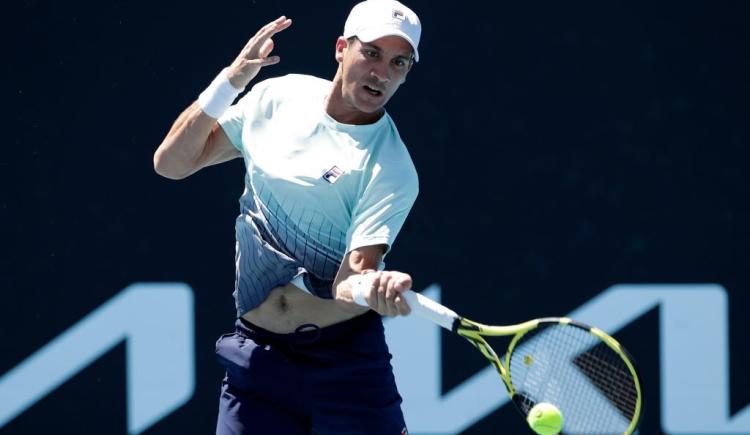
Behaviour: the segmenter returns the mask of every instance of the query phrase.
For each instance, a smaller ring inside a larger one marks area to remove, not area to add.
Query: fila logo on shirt
[[[343,171],[339,168],[337,166],[333,166],[333,167],[324,173],[322,177],[323,179],[331,184],[335,183],[338,179],[343,173]]]

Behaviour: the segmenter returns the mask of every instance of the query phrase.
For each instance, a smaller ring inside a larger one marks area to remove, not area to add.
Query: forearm
[[[336,286],[334,296],[335,299],[339,305],[348,310],[355,311],[364,307],[356,302],[353,295],[354,287],[357,286],[362,285],[364,273],[354,273],[344,279]],[[375,273],[375,271],[368,271],[367,273]]]
[[[154,167],[157,173],[168,178],[181,179],[190,175],[196,170],[201,157],[204,152],[216,120],[205,114],[201,109],[198,103],[194,102],[184,111],[179,116],[154,154]]]
[[[177,119],[154,155],[154,167],[157,173],[168,178],[182,179],[209,165],[228,160],[240,155],[221,131],[216,121],[257,74],[262,67],[279,63],[279,56],[268,56],[273,48],[271,36],[291,26],[291,20],[283,16],[265,26],[252,37],[232,64],[223,70],[201,95],[198,100],[189,106]]]
[[[357,282],[357,278],[364,273],[376,270],[379,261],[379,257],[373,257],[368,255],[364,255],[356,250],[346,256],[337,275],[333,285],[333,295],[335,299],[343,308],[351,310],[358,310],[362,308],[354,301],[352,295],[352,286]]]
[[[408,314],[410,310],[407,303],[400,297],[400,293],[411,288],[412,280],[408,274],[396,271],[377,271],[385,249],[385,245],[375,245],[355,249],[348,253],[344,259],[334,282],[333,293],[335,299],[342,309],[353,312],[361,311],[362,307],[354,299],[352,291],[357,286],[360,295],[371,309],[383,315],[392,316]]]

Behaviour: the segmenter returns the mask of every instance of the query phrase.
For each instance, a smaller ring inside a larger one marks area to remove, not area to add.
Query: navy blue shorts
[[[407,433],[400,405],[402,401],[396,387],[381,318],[377,313],[371,311],[353,319],[324,328],[308,325],[291,334],[275,334],[241,320],[237,320],[235,333],[223,335],[217,342],[216,350],[219,361],[227,370],[222,387],[216,435],[259,434],[287,434],[352,435],[356,434],[399,435]]]

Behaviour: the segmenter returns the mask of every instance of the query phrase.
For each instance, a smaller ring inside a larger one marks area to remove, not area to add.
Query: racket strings
[[[635,413],[638,394],[632,376],[623,360],[604,343],[599,343],[573,360],[574,364],[587,376],[621,413],[624,418],[631,419]]]
[[[622,434],[626,432],[636,413],[637,393],[634,380],[626,364],[621,357],[598,338],[586,330],[575,326],[555,323],[541,326],[527,333],[517,344],[510,357],[510,376],[512,384],[519,394],[516,402],[526,414],[537,402],[550,402],[562,411],[565,421],[563,434]]]
[[[501,376],[503,376],[503,371],[501,367],[500,367],[502,363],[492,347],[480,336],[472,334],[460,334],[465,338],[482,353],[485,358],[492,364]]]

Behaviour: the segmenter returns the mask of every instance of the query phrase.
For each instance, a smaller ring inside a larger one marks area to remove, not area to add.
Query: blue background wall
[[[411,1],[424,24],[421,60],[389,106],[420,174],[421,194],[389,259],[389,267],[412,272],[417,289],[439,282],[444,302],[470,317],[494,323],[512,323],[534,317],[566,313],[616,283],[719,283],[729,294],[731,406],[733,413],[750,403],[749,342],[750,234],[750,129],[748,125],[750,4],[742,1],[682,2],[433,2]],[[30,0],[12,4],[6,16],[11,33],[6,39],[3,130],[6,136],[0,161],[0,290],[0,373],[4,373],[128,285],[140,281],[186,281],[195,291],[197,386],[192,400],[147,432],[197,434],[213,431],[221,370],[212,357],[215,337],[233,327],[233,224],[244,168],[240,161],[210,168],[180,183],[160,178],[152,170],[152,153],[176,117],[238,52],[260,26],[283,13],[294,19],[294,26],[274,39],[282,64],[264,69],[260,78],[295,72],[331,78],[335,72],[334,45],[352,2],[254,1],[220,2],[46,2]],[[3,428],[0,433],[125,433],[124,349],[121,345]],[[658,311],[652,312],[620,334],[643,368],[649,402],[643,433],[660,434]],[[461,341],[446,339],[443,345],[443,388],[448,391],[484,366]],[[492,425],[519,425],[507,406],[467,430],[465,434],[490,434]]]

